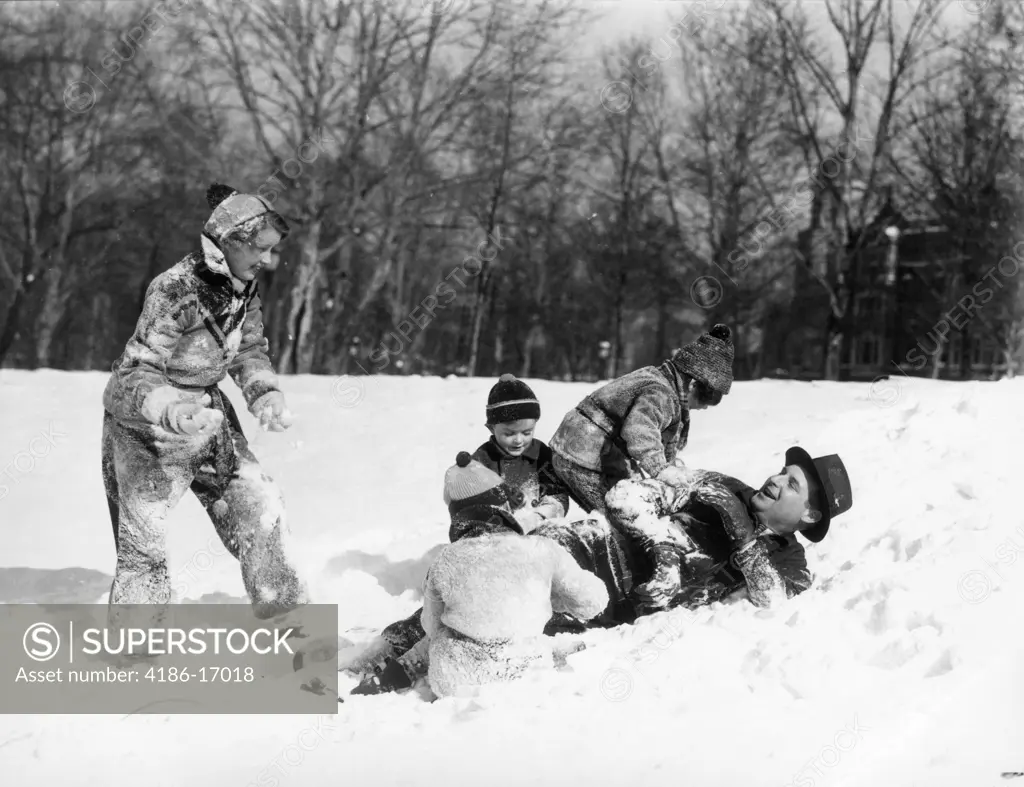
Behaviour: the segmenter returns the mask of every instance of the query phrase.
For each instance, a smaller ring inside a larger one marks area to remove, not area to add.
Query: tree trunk
[[[612,346],[608,366],[605,372],[609,379],[614,379],[619,376],[619,371],[622,347],[624,296],[627,279],[627,275],[624,269],[619,278],[619,285],[616,293],[613,316],[613,331]]]
[[[496,328],[494,332],[495,339],[493,357],[494,369],[497,374],[501,374],[504,361],[504,333],[506,329],[506,321],[504,313],[499,316]]]
[[[308,223],[302,246],[301,255],[291,293],[287,318],[288,341],[284,343],[279,366],[282,373],[308,374],[311,370],[314,345],[311,330],[316,297],[320,275],[319,244],[322,225],[320,220],[314,218]]]
[[[37,319],[35,342],[36,364],[38,368],[48,368],[52,365],[50,357],[55,330],[63,314],[61,292],[64,274],[62,267],[58,264],[51,267],[48,272],[43,298],[43,303]]]
[[[71,229],[75,186],[73,180],[65,191],[63,199],[63,209],[59,220],[57,244],[55,250],[50,256],[42,307],[38,316],[35,341],[36,345],[36,363],[38,367],[50,367],[53,338],[58,325],[64,314],[67,298],[64,292],[68,241]]]
[[[470,355],[467,373],[469,377],[476,376],[478,364],[480,340],[485,313],[485,309],[488,305],[491,288],[489,275],[482,272],[473,308],[472,327],[470,349]]]
[[[492,239],[497,222],[498,211],[504,190],[505,180],[509,168],[516,80],[516,62],[514,58],[511,67],[511,73],[506,90],[504,122],[502,144],[502,157],[495,187],[490,200],[484,245],[487,253],[491,252],[494,247]],[[479,254],[482,260],[478,293],[473,320],[473,331],[471,340],[470,359],[467,375],[471,377],[476,375],[479,352],[479,340],[483,316],[482,312],[489,283],[489,269],[498,252],[488,259],[484,253]]]
[[[932,360],[931,379],[936,380],[940,378],[940,373],[942,365],[942,358],[943,352],[948,344],[948,340],[945,334],[942,334],[936,343],[936,348]]]
[[[533,357],[535,352],[543,343],[544,334],[542,326],[538,324],[533,326],[528,333],[524,346],[524,355],[519,377],[526,378],[530,377],[533,370]]]
[[[766,341],[768,334],[768,317],[763,315],[760,326],[760,340],[756,363],[755,367],[752,372],[752,379],[760,379],[764,374],[765,359],[767,342]]]
[[[21,308],[26,296],[26,285],[24,280],[16,292],[13,300],[8,310],[2,331],[0,331],[0,367],[2,367],[5,359],[17,337]]]
[[[667,337],[669,317],[667,293],[664,288],[659,288],[657,300],[657,319],[656,326],[655,359],[659,362],[669,356],[670,350],[667,346]]]

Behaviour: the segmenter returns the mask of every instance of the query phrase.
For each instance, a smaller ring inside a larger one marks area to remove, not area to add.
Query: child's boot
[[[375,669],[374,673],[366,678],[355,688],[350,693],[354,695],[375,695],[405,689],[412,686],[412,680],[400,662],[392,658],[387,658],[383,668]]]

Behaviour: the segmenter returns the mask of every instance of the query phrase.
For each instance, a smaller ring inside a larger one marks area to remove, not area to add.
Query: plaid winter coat
[[[542,441],[534,439],[528,448],[519,456],[510,456],[502,449],[493,437],[481,446],[472,455],[474,459],[495,472],[513,489],[523,493],[523,507],[534,508],[541,506],[552,509],[550,519],[565,516],[569,507],[568,491],[551,466],[551,449]]]
[[[209,387],[215,386],[229,374],[240,388],[251,412],[260,398],[280,387],[268,355],[268,341],[264,338],[260,298],[256,281],[243,283],[233,278],[221,251],[204,234],[201,252],[194,252],[154,279],[148,287],[142,313],[122,355],[115,361],[103,397],[104,409],[116,418],[162,425],[167,405],[179,399],[193,398]]]
[[[572,411],[566,415],[551,441],[551,450],[581,467],[599,472],[613,479],[629,477],[631,463],[653,478],[673,461],[677,452],[685,447],[689,430],[689,416],[683,376],[671,362],[645,367],[611,381],[588,396]]]

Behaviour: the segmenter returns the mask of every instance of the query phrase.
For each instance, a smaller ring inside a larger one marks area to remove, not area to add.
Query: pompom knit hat
[[[671,359],[672,364],[681,372],[706,385],[714,391],[722,395],[729,393],[733,379],[734,350],[731,331],[725,324],[717,324],[708,332],[703,334],[696,340],[676,350]]]
[[[486,425],[492,425],[511,422],[523,419],[539,419],[541,414],[540,405],[534,393],[528,385],[509,374],[503,374],[492,388],[489,395],[486,410]]]
[[[463,451],[457,455],[455,464],[446,471],[444,485],[444,500],[452,517],[462,510],[472,506],[494,506],[499,507],[512,502],[513,493],[498,474],[472,458],[468,452]]]

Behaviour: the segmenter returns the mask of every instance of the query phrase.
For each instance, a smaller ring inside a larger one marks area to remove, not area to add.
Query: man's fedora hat
[[[852,506],[852,491],[848,473],[840,457],[836,454],[813,458],[802,448],[795,446],[786,451],[785,460],[787,465],[796,464],[804,468],[815,480],[819,489],[817,501],[813,501],[823,516],[818,522],[799,532],[808,540],[815,543],[820,542],[828,532],[831,519],[849,510]]]

